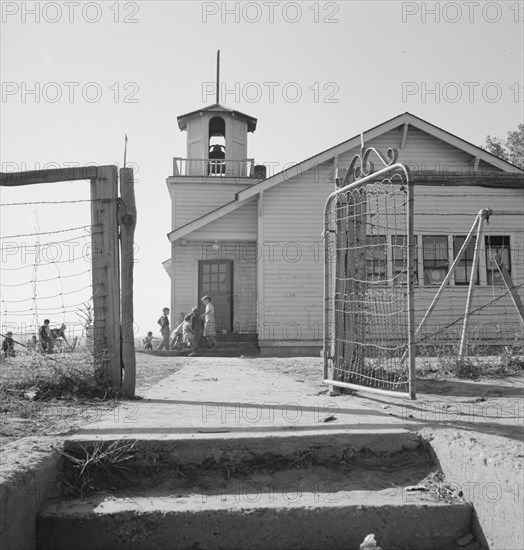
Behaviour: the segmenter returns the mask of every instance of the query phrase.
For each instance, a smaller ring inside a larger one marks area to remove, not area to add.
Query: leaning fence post
[[[134,176],[132,168],[120,168],[120,189],[121,199],[118,214],[118,220],[120,227],[121,249],[121,289],[122,311],[122,360],[124,372],[122,391],[128,397],[134,397],[136,384],[136,364],[134,340],[133,283],[133,274],[135,259],[134,255],[135,249],[134,236],[137,215],[134,188]]]

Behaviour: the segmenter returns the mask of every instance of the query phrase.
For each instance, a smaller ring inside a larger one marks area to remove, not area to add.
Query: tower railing
[[[205,176],[221,178],[236,177],[246,177],[261,178],[255,171],[255,163],[254,159],[231,160],[223,159],[202,159],[175,157],[173,159],[173,176]]]

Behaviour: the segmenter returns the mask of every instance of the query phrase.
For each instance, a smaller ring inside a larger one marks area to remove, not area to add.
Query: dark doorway
[[[215,310],[215,320],[217,333],[223,331],[232,332],[233,286],[233,262],[230,260],[210,260],[208,261],[199,261],[199,277],[198,284],[199,294],[198,299],[200,304],[200,299],[205,295],[209,295],[212,299]]]

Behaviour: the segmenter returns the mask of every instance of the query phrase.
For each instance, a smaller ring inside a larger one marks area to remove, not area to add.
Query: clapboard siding
[[[224,216],[200,229],[191,233],[191,239],[195,240],[206,239],[213,240],[220,239],[225,240],[242,238],[248,240],[256,241],[257,235],[257,202],[255,197],[244,206],[239,208],[228,215]]]
[[[256,311],[256,255],[242,254],[233,263],[233,282],[234,286],[233,307],[233,330],[237,332],[257,332]]]
[[[496,213],[490,218],[486,229],[492,232],[505,231],[518,232],[522,231],[524,211],[524,200],[523,191],[518,189],[499,189],[464,186],[419,186],[415,185],[415,225],[416,231],[430,230],[434,231],[445,227],[448,233],[459,231],[469,231],[479,210],[483,208],[489,208]],[[514,215],[496,214],[497,211],[512,211],[521,212],[522,216]]]
[[[198,286],[198,261],[203,259],[204,252],[202,248],[203,244],[198,243],[188,243],[187,246],[173,245],[171,272],[172,290],[172,310],[177,316],[179,312],[188,313],[192,308],[199,305]]]
[[[398,161],[407,164],[415,175],[417,171],[462,171],[466,173],[474,166],[474,157],[466,152],[456,148],[416,128],[410,126],[404,148],[400,150],[403,132],[403,125],[365,143],[365,147],[373,147],[385,155],[388,148],[396,148],[399,154]],[[354,148],[343,155],[339,155],[338,164],[340,168],[348,167],[353,156],[360,152],[360,148]],[[369,158],[375,165],[375,169],[381,168],[383,164],[372,154]]]
[[[199,182],[200,183],[171,184],[173,202],[172,205],[172,230],[176,229],[234,200],[235,194],[249,186],[222,183],[218,184]]]
[[[322,250],[323,212],[325,200],[333,189],[333,184],[320,181],[318,170],[313,169],[301,174],[297,181],[285,182],[275,187],[265,194],[263,215],[264,233],[263,259],[264,263],[264,320],[265,326],[261,338],[267,340],[291,340],[295,339],[312,340],[319,338],[323,307],[323,259]],[[330,170],[320,170],[321,174]]]
[[[256,325],[256,252],[256,242],[249,243],[243,242],[222,244],[218,252],[212,249],[212,242],[188,242],[187,246],[173,245],[173,259],[171,267],[172,293],[172,310],[177,316],[180,311],[186,313],[199,304],[198,287],[198,264],[199,260],[229,259],[233,261],[233,324],[234,330],[253,330]]]

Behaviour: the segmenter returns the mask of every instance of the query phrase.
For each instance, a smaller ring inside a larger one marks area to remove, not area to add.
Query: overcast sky
[[[136,2],[1,2],[1,158],[2,172],[90,164],[123,164],[124,134],[128,135],[128,163],[135,168],[138,211],[135,316],[139,335],[154,329],[162,308],[170,303],[170,281],[161,264],[169,256],[170,202],[165,179],[172,174],[172,157],[186,157],[186,134],[179,131],[175,117],[214,102],[216,50],[221,49],[221,102],[259,119],[256,134],[249,134],[248,155],[260,163],[272,163],[275,171],[287,164],[298,162],[399,114],[408,111],[475,144],[483,144],[486,135],[504,137],[523,120],[523,40],[524,2],[507,2],[236,2],[158,1]],[[70,204],[7,206],[1,207],[2,324],[30,322],[33,296],[50,297],[36,306],[57,324],[75,317],[67,312],[89,297],[89,260],[77,257],[88,242],[84,229],[39,236],[40,243],[58,242],[58,251],[49,247],[34,274],[34,237],[15,236],[89,226],[89,202]],[[1,189],[0,203],[89,200],[87,181]],[[61,263],[45,265],[57,257]]]

